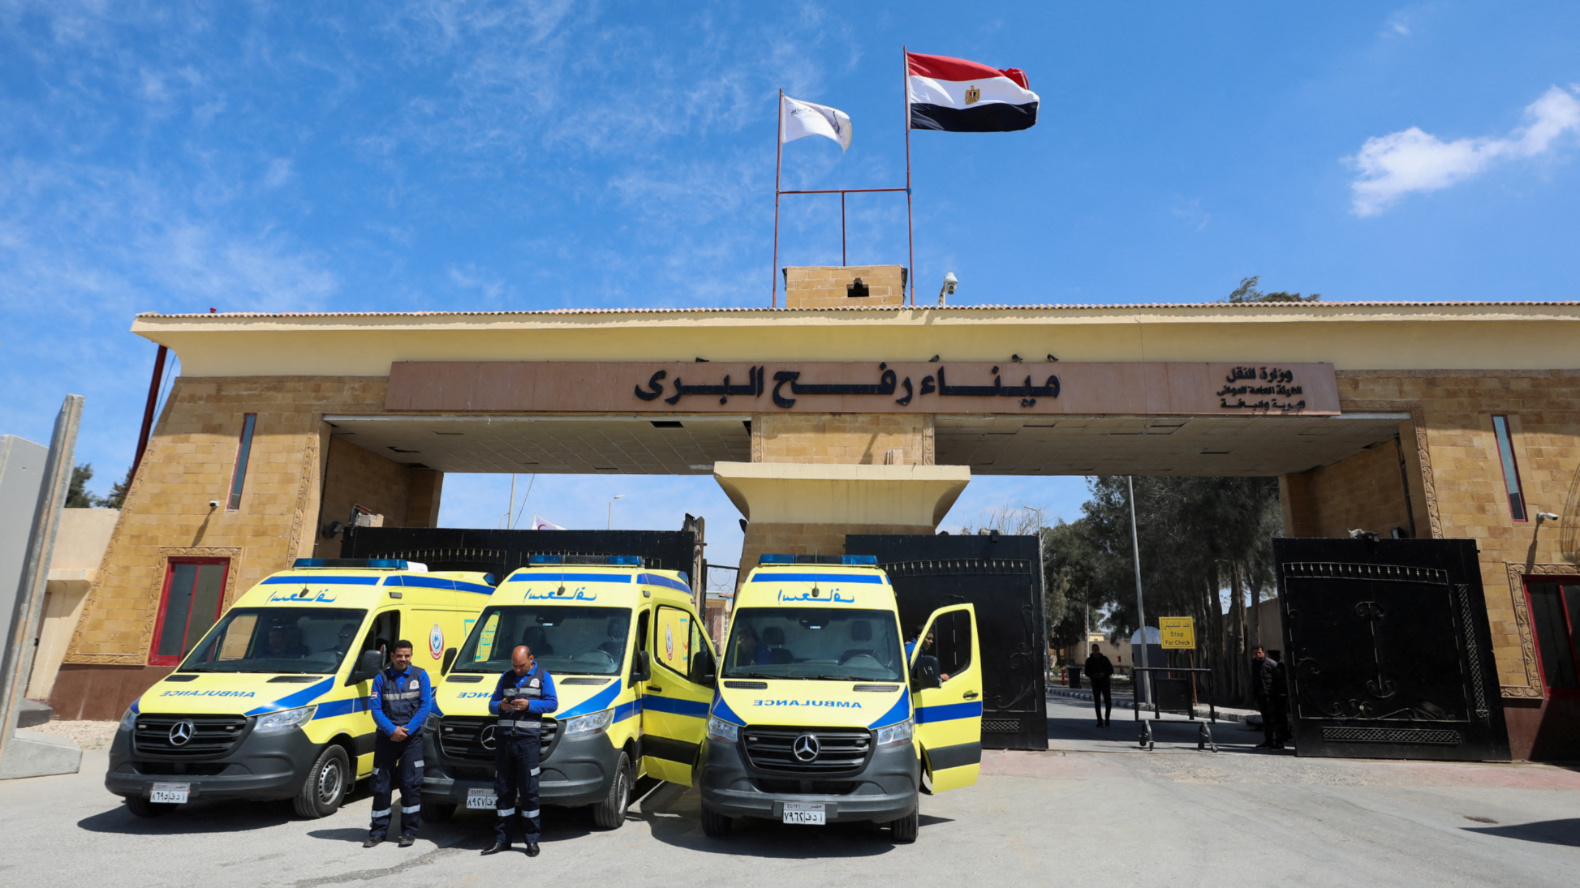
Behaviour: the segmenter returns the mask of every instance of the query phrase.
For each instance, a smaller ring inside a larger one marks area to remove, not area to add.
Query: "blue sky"
[[[763,305],[770,284],[775,90],[845,110],[854,122],[850,151],[815,137],[786,146],[785,188],[872,187],[904,184],[901,47],[1025,70],[1042,100],[1039,126],[1013,135],[914,134],[918,290],[956,272],[961,303],[1201,301],[1223,297],[1245,276],[1334,300],[1575,299],[1580,93],[1580,3],[1017,3],[800,4],[647,2],[206,4],[0,1],[0,431],[44,441],[65,392],[88,396],[78,458],[95,463],[102,492],[130,463],[155,347],[125,331],[136,311],[531,309],[579,306]],[[734,512],[709,478],[539,478],[527,508],[566,526],[599,527],[615,493],[616,525],[670,528],[685,510],[708,515],[721,561],[738,542]],[[972,522],[991,507],[1021,503],[1073,518],[1083,497],[1080,479],[977,479],[945,524]],[[786,198],[781,264],[838,264],[837,202]],[[876,195],[851,199],[851,263],[905,262],[903,201]],[[504,509],[508,478],[453,476],[446,481],[445,524],[493,526]]]

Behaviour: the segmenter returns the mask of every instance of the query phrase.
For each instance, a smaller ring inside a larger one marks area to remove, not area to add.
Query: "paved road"
[[[816,828],[753,822],[725,840],[708,840],[699,829],[695,792],[665,785],[644,798],[617,832],[592,832],[586,815],[550,809],[542,857],[478,856],[491,830],[490,816],[462,814],[447,824],[427,824],[417,847],[360,849],[371,805],[364,790],[333,818],[309,822],[292,819],[288,805],[199,805],[155,821],[139,821],[102,788],[105,752],[88,752],[81,775],[0,783],[0,884],[291,885],[483,885],[539,878],[552,885],[852,885],[962,886],[979,884],[1212,885],[1574,885],[1580,882],[1580,772],[1535,765],[1454,765],[1312,760],[1233,747],[1216,755],[1193,749],[1148,753],[1099,737],[1090,752],[988,752],[978,786],[923,799],[921,839],[898,848],[870,829],[857,826]],[[1076,723],[1085,706],[1054,703],[1055,717]]]
[[[1097,728],[1094,704],[1089,701],[1051,695],[1048,699],[1049,721],[1049,748],[1069,752],[1114,752],[1139,750],[1141,724],[1126,698],[1123,709],[1116,700],[1110,727]],[[1170,714],[1158,719],[1147,713],[1146,720],[1152,730],[1153,753],[1196,752],[1200,728],[1205,723],[1218,750],[1249,751],[1264,740],[1260,729],[1248,729],[1244,723],[1229,721],[1212,722],[1202,719],[1194,723],[1186,721],[1184,716]],[[1280,754],[1274,752],[1258,751],[1267,754]]]

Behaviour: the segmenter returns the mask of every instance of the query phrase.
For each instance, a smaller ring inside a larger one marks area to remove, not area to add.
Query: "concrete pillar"
[[[961,466],[722,462],[715,464],[714,477],[748,521],[740,564],[743,577],[764,552],[843,555],[845,534],[931,534],[970,481],[969,468]]]

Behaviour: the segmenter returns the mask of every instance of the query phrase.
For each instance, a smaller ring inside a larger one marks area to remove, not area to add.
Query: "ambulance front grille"
[[[144,713],[137,717],[132,738],[132,748],[138,754],[185,758],[219,756],[229,753],[246,733],[248,719],[238,716],[155,714]]]
[[[472,762],[493,764],[495,756],[494,732],[489,729],[497,726],[497,718],[458,717],[446,716],[441,719],[438,736],[440,750],[447,759],[458,762]],[[546,758],[557,732],[558,723],[553,719],[543,718],[539,755]]]
[[[863,729],[798,728],[786,727],[747,727],[740,730],[744,737],[743,747],[749,763],[754,770],[764,773],[804,776],[839,776],[857,773],[864,769],[870,757],[872,746],[871,732]],[[810,737],[815,743],[803,742],[802,737]],[[807,756],[814,746],[816,755]],[[797,756],[798,742],[801,755]]]

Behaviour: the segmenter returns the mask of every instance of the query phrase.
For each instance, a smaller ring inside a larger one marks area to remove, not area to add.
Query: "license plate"
[[[471,809],[495,809],[497,797],[493,790],[485,788],[472,788],[467,791],[466,808]]]
[[[190,784],[184,783],[156,783],[151,786],[150,801],[156,803],[185,803],[189,802]]]
[[[816,803],[787,803],[783,803],[783,824],[821,825],[826,823],[825,814],[825,805]]]

